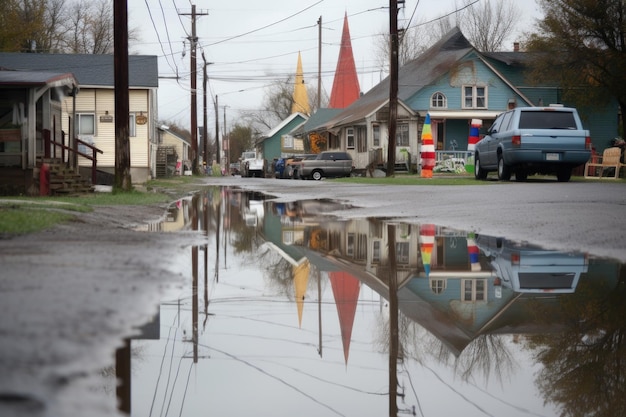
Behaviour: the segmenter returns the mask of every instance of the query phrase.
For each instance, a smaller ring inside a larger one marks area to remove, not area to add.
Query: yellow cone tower
[[[310,115],[310,109],[307,90],[304,81],[301,57],[300,51],[298,54],[297,68],[295,80],[295,84],[293,94],[293,102],[291,112],[292,114],[297,112],[302,113],[308,116]]]

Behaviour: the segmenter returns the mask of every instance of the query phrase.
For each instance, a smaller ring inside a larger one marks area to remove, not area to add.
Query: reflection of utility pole
[[[199,313],[198,292],[198,245],[193,245],[192,248],[192,318],[193,352],[193,359],[194,363],[198,363],[198,317]],[[192,230],[197,231],[198,229],[198,214],[199,198],[197,194],[191,200],[192,208]]]
[[[388,224],[387,228],[389,269],[388,281],[389,297],[389,324],[390,328],[389,337],[390,337],[389,344],[389,416],[397,416],[398,412],[397,399],[397,367],[399,347],[398,310],[398,296],[396,254],[395,224]]]

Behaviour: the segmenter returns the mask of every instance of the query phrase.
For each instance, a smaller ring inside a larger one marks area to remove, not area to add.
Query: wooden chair
[[[604,150],[603,153],[598,162],[587,162],[585,165],[584,178],[595,178],[618,179],[622,167],[626,167],[626,164],[621,163],[620,159],[621,157],[621,149],[618,147],[612,147]],[[614,176],[603,177],[603,171],[607,168],[614,168]]]

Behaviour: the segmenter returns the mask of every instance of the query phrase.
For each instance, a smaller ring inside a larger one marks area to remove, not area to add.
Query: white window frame
[[[129,116],[129,137],[136,137],[136,114],[134,113],[130,113]]]
[[[462,108],[467,109],[488,109],[488,87],[485,85],[462,85]],[[467,91],[467,90],[471,89],[471,92],[468,96]],[[482,95],[479,95],[479,90],[482,91]]]
[[[380,125],[373,125],[372,128],[373,142],[373,146],[376,147],[380,147],[380,137],[381,139],[380,132]]]
[[[396,138],[396,146],[410,147],[409,123],[400,123],[397,125]]]
[[[293,149],[294,147],[294,137],[291,135],[283,135],[283,148],[286,149]]]
[[[355,147],[355,131],[354,127],[350,127],[346,128],[346,148],[349,149],[354,149]]]
[[[76,134],[78,137],[85,136],[96,136],[96,120],[95,113],[90,113],[84,112],[86,113],[77,113],[75,122]],[[83,127],[82,118],[90,117],[92,120],[92,130],[88,132],[82,131]]]
[[[431,108],[444,109],[448,107],[447,104],[447,99],[446,95],[441,92],[435,92],[431,97]]]
[[[467,303],[482,302],[486,302],[488,299],[488,293],[487,295],[488,288],[486,279],[461,279],[461,301]]]

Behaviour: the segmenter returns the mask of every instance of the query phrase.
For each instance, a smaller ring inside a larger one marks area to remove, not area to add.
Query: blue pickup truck
[[[485,180],[489,172],[496,170],[499,180],[508,181],[514,173],[516,181],[525,181],[529,175],[539,174],[546,175],[556,175],[558,182],[569,182],[573,169],[587,162],[591,155],[591,141],[589,131],[583,129],[578,113],[574,108],[552,106],[550,107],[519,107],[500,114],[489,129],[486,136],[477,143],[474,156],[475,160],[474,170],[475,178],[479,180]]]

